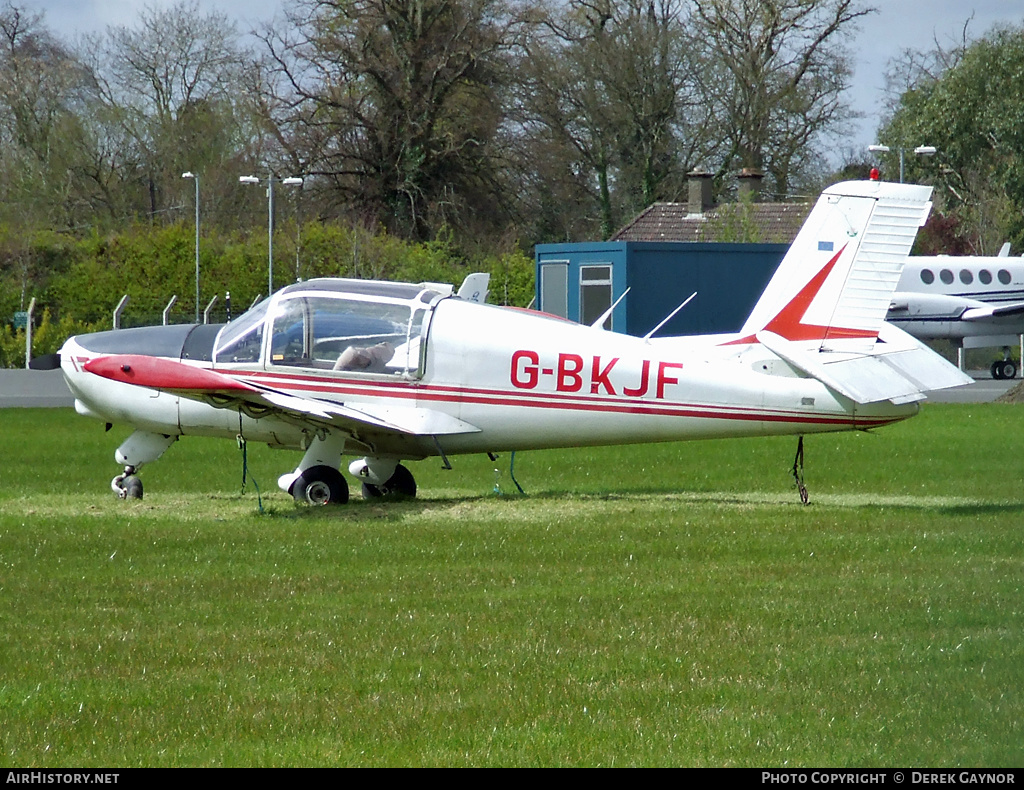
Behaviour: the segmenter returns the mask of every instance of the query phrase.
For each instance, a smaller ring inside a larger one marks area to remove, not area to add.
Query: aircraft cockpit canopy
[[[431,286],[356,280],[322,279],[292,285],[259,304],[222,330],[215,345],[214,365],[262,364],[268,367],[293,367],[362,373],[419,375],[422,369],[421,354],[430,308],[447,294]]]

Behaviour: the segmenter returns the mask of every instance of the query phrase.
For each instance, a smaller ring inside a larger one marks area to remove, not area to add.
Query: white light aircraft
[[[111,484],[123,496],[142,496],[137,469],[157,458],[181,436],[200,435],[250,439],[304,451],[297,467],[277,482],[298,501],[322,504],[346,502],[349,488],[341,469],[343,455],[355,456],[348,469],[368,498],[415,494],[416,484],[404,461],[461,454],[544,448],[873,429],[914,415],[927,390],[962,385],[972,380],[913,338],[883,321],[915,234],[930,210],[930,188],[879,182],[847,182],[827,188],[739,334],[656,338],[620,335],[526,310],[485,305],[467,297],[480,283],[468,283],[456,294],[439,286],[323,278],[290,285],[223,327],[195,325],[128,329],[72,337],[60,351],[61,364],[80,414],[137,428],[114,454],[125,469]]]
[[[1004,358],[991,363],[991,375],[997,379],[1013,379],[1017,373],[1017,365],[1010,357],[1010,347],[1019,343],[1024,327],[1024,258],[1009,258],[1009,244],[1005,244],[1000,255],[994,257],[964,256],[910,257],[907,262],[888,311],[888,321],[921,340],[948,339],[956,343],[961,368],[963,348],[1002,347]]]

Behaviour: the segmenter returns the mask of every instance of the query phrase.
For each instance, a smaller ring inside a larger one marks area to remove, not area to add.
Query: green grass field
[[[451,472],[434,459],[412,465],[422,497],[412,502],[319,509],[297,506],[275,487],[277,475],[294,467],[299,455],[250,445],[249,469],[262,490],[262,514],[251,482],[241,494],[241,454],[231,442],[187,438],[142,472],[147,494],[143,502],[120,502],[109,491],[114,449],[126,435],[64,410],[0,410],[0,763],[9,766],[533,765],[828,766],[1024,767],[1024,407],[927,405],[919,417],[873,434],[810,436],[805,450],[811,505],[801,507],[790,476],[796,438],[522,453],[514,469],[528,496],[515,494],[507,459],[454,458]]]

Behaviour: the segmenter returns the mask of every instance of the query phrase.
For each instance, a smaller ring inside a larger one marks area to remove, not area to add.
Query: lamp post
[[[287,186],[301,186],[304,178],[298,177],[290,177],[282,179],[275,178],[271,172],[267,177],[268,217],[268,294],[272,296],[274,292],[273,281],[273,220],[274,216],[273,187],[275,181]],[[248,184],[260,184],[260,178],[253,176],[240,176],[238,182]]]
[[[200,250],[199,246],[200,242],[200,213],[199,190],[199,177],[190,171],[182,173],[182,179],[190,179],[194,181],[195,189],[195,321],[198,325],[200,319]]]
[[[937,153],[936,147],[932,146],[921,145],[914,148],[912,153],[922,156],[930,156]],[[904,147],[898,147],[900,170],[900,183],[904,183],[904,167],[905,161],[904,157],[905,151]],[[868,145],[868,151],[874,153],[888,153],[891,149],[889,146],[880,144]]]

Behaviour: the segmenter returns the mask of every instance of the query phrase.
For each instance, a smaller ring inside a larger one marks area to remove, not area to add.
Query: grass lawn
[[[812,504],[801,507],[790,476],[796,438],[747,440],[522,453],[514,470],[527,495],[515,493],[507,458],[453,458],[453,472],[433,460],[411,464],[422,494],[417,501],[384,505],[354,500],[342,508],[296,506],[274,483],[300,456],[251,445],[247,457],[264,509],[251,482],[241,494],[241,454],[231,442],[185,438],[142,472],[147,497],[141,502],[119,502],[109,490],[114,449],[127,434],[63,410],[0,409],[0,764],[14,766],[566,765],[1024,767],[1024,406],[926,405],[920,417],[875,433],[810,436],[806,441],[806,478]]]

